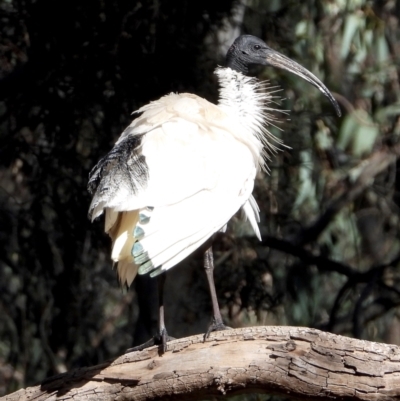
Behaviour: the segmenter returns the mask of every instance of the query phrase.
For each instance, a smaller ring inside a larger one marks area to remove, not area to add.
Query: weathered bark
[[[135,400],[166,399],[170,400],[199,399],[215,395],[232,394],[243,392],[276,393],[295,398],[305,399],[366,400],[400,400],[400,347],[396,346],[353,339],[307,328],[270,326],[244,328],[213,333],[205,343],[200,335],[176,340],[168,343],[168,351],[160,357],[157,347],[124,355],[101,365],[76,370],[47,379],[41,385],[21,390],[0,399],[1,401],[46,400]]]

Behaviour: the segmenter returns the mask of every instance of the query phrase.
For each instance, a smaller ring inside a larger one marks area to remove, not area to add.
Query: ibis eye
[[[259,45],[254,45],[254,50],[260,50],[261,48],[261,46]]]

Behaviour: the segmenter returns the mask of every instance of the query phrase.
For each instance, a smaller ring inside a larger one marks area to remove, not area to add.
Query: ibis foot
[[[211,325],[209,326],[207,331],[204,335],[204,339],[203,341],[204,343],[209,336],[211,332],[221,331],[224,330],[228,330],[232,329],[231,327],[227,326],[221,321],[216,321],[216,319],[213,319],[213,321]]]
[[[167,342],[171,341],[176,339],[173,337],[169,336],[166,330],[163,330],[161,333],[156,335],[146,342],[140,345],[130,348],[125,351],[125,353],[128,353],[136,351],[141,351],[147,348],[151,347],[158,344],[159,348],[160,354],[164,354],[167,350]]]

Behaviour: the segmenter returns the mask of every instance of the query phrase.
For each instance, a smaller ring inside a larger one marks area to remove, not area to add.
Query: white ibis
[[[341,110],[330,92],[320,80],[300,65],[270,48],[259,38],[247,34],[237,38],[228,51],[226,59],[226,67],[218,67],[215,71],[220,84],[219,101],[217,105],[193,94],[169,94],[140,108],[135,112],[137,116],[121,135],[110,152],[100,160],[90,173],[88,188],[93,195],[88,216],[93,220],[105,212],[105,230],[112,239],[111,259],[117,264],[117,271],[121,284],[129,286],[137,274],[149,274],[153,277],[165,272],[204,244],[218,231],[223,231],[230,218],[240,209],[244,211],[257,237],[261,239],[258,227],[259,209],[252,195],[255,177],[258,170],[266,167],[265,158],[274,146],[274,136],[265,128],[272,117],[268,114],[273,97],[257,79],[247,76],[249,66],[256,64],[281,68],[299,76],[318,88],[332,103],[339,117]],[[213,279],[213,260],[211,245],[205,253],[204,260],[213,303],[213,323],[207,332],[224,328],[216,297]],[[159,333],[157,338],[165,352],[167,337],[162,300],[162,290],[160,290]]]

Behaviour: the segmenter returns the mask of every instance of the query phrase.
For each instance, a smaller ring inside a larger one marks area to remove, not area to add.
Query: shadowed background
[[[236,217],[215,245],[217,289],[225,321],[231,327],[272,324],[308,326],[365,339],[400,344],[399,211],[398,139],[400,132],[399,71],[400,49],[399,5],[393,1],[274,1],[107,0],[99,1],[0,0],[0,396],[71,368],[95,364],[122,353],[127,348],[148,339],[155,332],[156,312],[155,282],[142,276],[129,291],[120,289],[110,261],[110,243],[103,231],[103,219],[91,224],[87,218],[90,197],[86,189],[88,174],[99,158],[106,154],[131,120],[130,112],[168,92],[192,92],[216,102],[217,87],[213,69],[223,62],[223,53],[239,32],[258,35],[273,48],[294,59],[318,76],[335,95],[345,115],[339,120],[326,97],[297,76],[269,68],[253,71],[261,78],[281,87],[276,108],[291,110],[289,115],[276,113],[280,120],[271,130],[293,149],[284,148],[270,161],[271,174],[259,176],[254,193],[261,210],[262,244],[252,235],[248,225]],[[211,308],[200,254],[195,254],[169,272],[166,287],[166,322],[170,335],[178,337],[204,332],[209,323]]]

